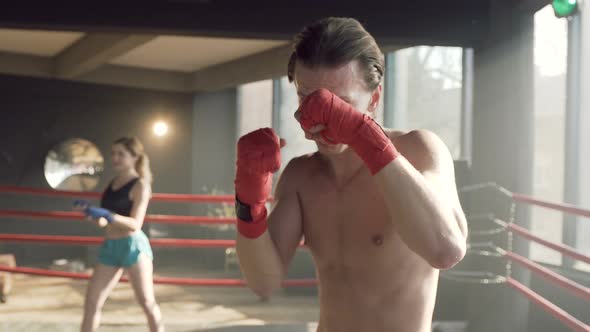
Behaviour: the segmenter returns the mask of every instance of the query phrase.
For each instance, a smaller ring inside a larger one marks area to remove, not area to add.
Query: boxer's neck
[[[322,155],[322,158],[326,161],[329,168],[335,180],[338,184],[347,183],[350,179],[358,174],[360,169],[364,167],[364,163],[356,153],[351,148],[346,148],[346,150],[338,154]]]

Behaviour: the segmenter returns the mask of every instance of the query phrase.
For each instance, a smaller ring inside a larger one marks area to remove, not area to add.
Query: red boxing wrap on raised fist
[[[267,230],[267,212],[265,204],[270,194],[272,186],[272,173],[278,171],[281,165],[280,148],[280,139],[271,128],[264,128],[252,132],[239,139],[237,149],[237,169],[235,181],[236,203],[236,212],[238,219],[238,232],[248,238],[257,238]]]
[[[347,144],[354,150],[365,163],[373,175],[378,172],[397,157],[399,153],[381,127],[370,117],[362,113],[327,89],[319,89],[306,97],[299,109],[300,113],[299,120],[304,129],[308,130],[318,125],[323,125],[327,128],[321,132],[323,138],[329,142]]]

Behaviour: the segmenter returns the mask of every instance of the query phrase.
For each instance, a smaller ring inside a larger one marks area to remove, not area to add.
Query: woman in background
[[[100,227],[105,229],[105,240],[99,251],[98,261],[88,285],[85,301],[81,332],[93,331],[99,327],[101,310],[108,296],[119,280],[123,272],[127,273],[137,299],[146,314],[150,332],[164,332],[160,310],[155,298],[153,283],[153,254],[147,237],[141,229],[150,199],[152,177],[148,158],[140,141],[134,137],[124,137],[115,141],[112,146],[112,166],[117,174],[102,195],[100,207],[90,206],[86,201],[75,201],[75,208],[82,211]]]

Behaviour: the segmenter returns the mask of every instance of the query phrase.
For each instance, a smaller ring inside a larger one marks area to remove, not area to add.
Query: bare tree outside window
[[[407,130],[418,129],[426,129],[438,134],[448,147],[454,157],[458,157],[460,153],[461,94],[462,84],[462,49],[455,47],[441,47],[419,46],[401,50],[394,53],[395,61],[395,95],[392,109],[385,110],[393,113],[395,128]]]

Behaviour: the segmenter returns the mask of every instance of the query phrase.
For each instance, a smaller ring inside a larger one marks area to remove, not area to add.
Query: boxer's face
[[[120,172],[127,171],[134,168],[137,158],[132,155],[123,145],[119,144],[114,144],[112,147],[112,151],[111,155],[112,165],[115,171]]]
[[[309,94],[321,88],[325,88],[331,91],[359,111],[374,117],[380,97],[381,90],[381,86],[374,91],[371,91],[367,88],[357,62],[354,61],[340,67],[334,68],[327,68],[323,67],[315,68],[310,68],[298,62],[295,67],[294,80],[298,95],[300,104],[305,98]],[[306,138],[315,141],[318,147],[319,153],[330,154],[336,154],[344,152],[347,146],[342,144],[329,144],[322,138],[320,134],[313,134],[306,131],[305,134]]]

